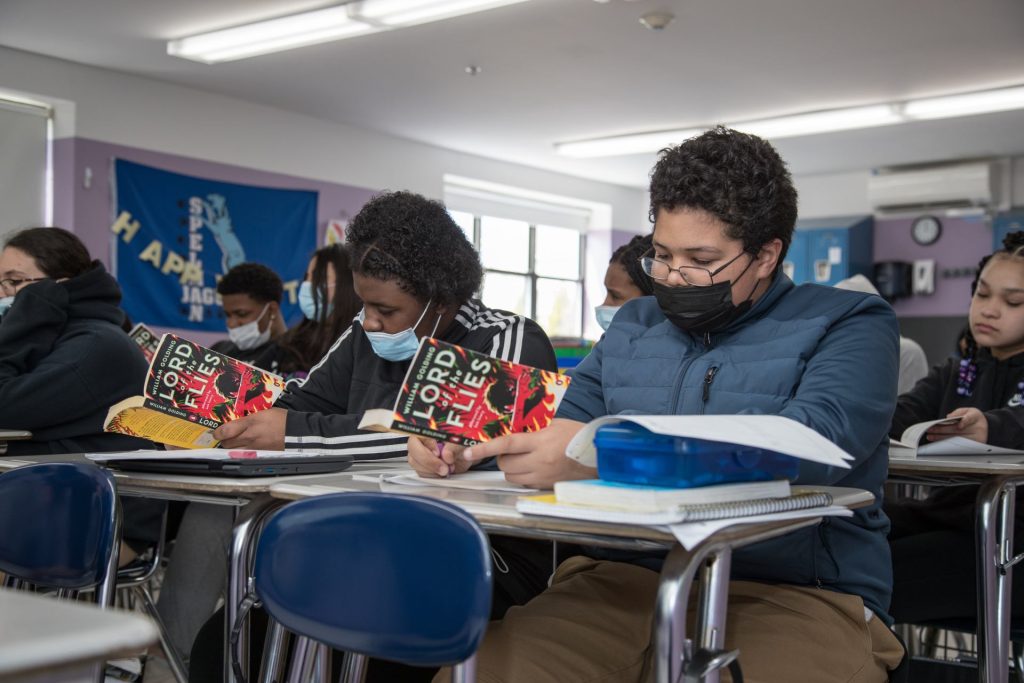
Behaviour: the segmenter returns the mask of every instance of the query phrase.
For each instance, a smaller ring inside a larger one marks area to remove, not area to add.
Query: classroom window
[[[581,337],[583,325],[583,279],[582,256],[584,252],[584,236],[576,229],[487,216],[475,216],[467,212],[451,211],[452,217],[478,249],[485,272],[481,296],[486,305],[525,315],[538,322],[550,337]]]
[[[32,105],[0,98],[0,203],[4,211],[4,220],[0,230],[0,238],[8,231],[52,223],[52,213],[50,192],[49,133],[51,112],[47,107]]]

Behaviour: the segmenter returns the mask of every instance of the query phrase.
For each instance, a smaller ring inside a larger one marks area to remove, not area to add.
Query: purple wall
[[[352,217],[373,194],[374,190],[251,169],[242,167],[107,143],[83,138],[63,138],[55,141],[53,147],[54,177],[54,223],[76,233],[94,257],[110,265],[110,227],[112,220],[112,159],[120,158],[174,172],[227,182],[286,189],[312,190],[319,192],[317,225],[319,245],[322,241],[327,220]],[[210,343],[226,335],[186,331],[186,336],[200,343]]]
[[[877,262],[897,260],[910,262],[920,259],[933,259],[936,263],[935,293],[929,295],[916,295],[895,302],[894,309],[899,317],[966,316],[970,303],[970,284],[973,278],[973,271],[981,258],[992,251],[992,227],[984,218],[949,218],[940,216],[943,230],[938,241],[929,246],[918,245],[911,237],[912,218],[888,219],[875,219],[874,231],[873,261]],[[970,276],[944,277],[943,271],[948,269],[971,270]]]
[[[619,229],[613,229],[611,235],[611,247],[612,251],[628,243],[638,233]]]

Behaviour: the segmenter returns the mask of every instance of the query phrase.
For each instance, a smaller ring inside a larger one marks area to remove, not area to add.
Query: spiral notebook
[[[524,497],[517,499],[516,508],[521,513],[603,522],[642,525],[664,525],[753,516],[831,506],[833,501],[832,494],[825,492],[802,492],[785,498],[765,498],[734,502],[687,505],[660,512],[638,512],[587,505],[559,503],[553,494]]]

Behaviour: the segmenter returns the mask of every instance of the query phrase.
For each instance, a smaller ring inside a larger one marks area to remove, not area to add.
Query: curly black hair
[[[651,175],[649,219],[654,223],[660,210],[670,211],[683,207],[701,209],[713,215],[727,225],[726,233],[729,238],[742,240],[745,251],[756,253],[771,240],[778,238],[784,243],[777,267],[781,264],[791,242],[797,216],[797,193],[786,165],[772,145],[758,137],[719,126],[674,147],[663,149]]]
[[[626,244],[619,247],[613,252],[609,263],[618,263],[623,267],[633,284],[645,295],[653,295],[653,281],[643,270],[640,259],[652,249],[653,241],[653,234],[635,236]]]
[[[975,296],[981,273],[992,258],[997,257],[1024,257],[1024,231],[1014,231],[1006,235],[1003,240],[1003,248],[983,257],[979,262],[975,275],[970,287],[971,297]],[[969,325],[966,325],[961,337],[958,341],[958,346],[964,358],[973,359],[977,353],[978,345],[972,334]]]
[[[220,280],[217,284],[217,290],[220,295],[243,294],[249,295],[255,301],[264,303],[275,302],[281,303],[283,295],[283,286],[281,278],[270,268],[262,264],[249,262],[237,265],[230,269]]]
[[[483,271],[477,252],[441,203],[411,192],[399,191],[380,194],[365,204],[348,226],[346,243],[350,250],[353,272],[382,280],[396,280],[402,289],[422,301],[430,300],[440,305],[460,305],[471,298],[481,287]]]

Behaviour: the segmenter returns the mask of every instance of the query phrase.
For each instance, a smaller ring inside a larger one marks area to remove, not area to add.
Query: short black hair
[[[283,286],[281,278],[267,266],[257,263],[242,263],[231,268],[220,280],[217,284],[217,290],[220,295],[246,294],[256,301],[265,303],[274,302],[281,302],[283,295]]]
[[[8,239],[5,246],[15,248],[25,253],[35,261],[37,266],[47,277],[55,279],[76,277],[85,273],[93,268],[93,262],[86,247],[73,233],[58,227],[35,227],[19,231]]]
[[[382,280],[396,280],[401,288],[421,301],[431,300],[438,305],[460,305],[471,298],[480,288],[483,272],[478,253],[441,203],[411,192],[397,191],[377,195],[364,205],[347,227],[347,245],[351,253],[352,268],[355,273]]]
[[[725,223],[727,237],[742,240],[746,252],[755,253],[774,238],[781,239],[783,246],[778,263],[780,267],[791,242],[797,216],[797,193],[785,163],[771,144],[756,136],[719,126],[676,146],[664,149],[651,175],[650,188],[650,220],[655,221],[660,210],[671,211],[680,208],[691,208],[706,211]]]
[[[609,263],[618,263],[623,267],[632,282],[645,295],[654,295],[652,278],[644,272],[640,260],[645,255],[653,248],[653,234],[634,236],[628,243],[617,248],[612,255]]]

